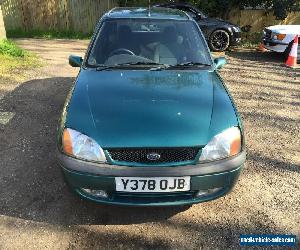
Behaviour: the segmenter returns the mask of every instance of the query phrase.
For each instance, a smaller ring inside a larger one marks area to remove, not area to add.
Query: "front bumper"
[[[282,42],[273,40],[271,39],[263,38],[263,44],[266,49],[273,51],[282,53],[283,52],[286,50],[289,44],[287,43]]]
[[[236,32],[234,31],[231,37],[230,45],[232,46],[236,46],[241,42],[242,38],[242,33],[240,32]]]
[[[141,167],[119,166],[104,164],[93,163],[75,159],[60,153],[58,155],[58,160],[67,182],[74,191],[82,197],[91,200],[101,203],[118,205],[137,206],[163,206],[193,204],[214,199],[224,195],[230,191],[236,183],[246,157],[245,151],[238,155],[229,159],[217,161],[210,163],[205,163],[194,165],[171,167]],[[191,190],[187,192],[161,193],[138,193],[116,192],[115,185],[115,177],[152,177],[191,176]],[[98,190],[104,190],[109,196],[100,198],[85,192],[83,188]],[[216,189],[217,191],[205,196],[197,197],[198,190],[212,190]]]

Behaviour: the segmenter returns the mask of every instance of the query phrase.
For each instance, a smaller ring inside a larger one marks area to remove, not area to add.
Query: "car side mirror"
[[[221,57],[214,59],[215,66],[217,70],[223,68],[224,65],[227,64],[227,59],[226,61],[225,57]]]
[[[199,13],[197,13],[195,19],[197,20],[201,20],[202,18],[201,14]]]
[[[71,55],[69,57],[69,65],[73,67],[81,67],[83,60],[83,58],[79,56]]]

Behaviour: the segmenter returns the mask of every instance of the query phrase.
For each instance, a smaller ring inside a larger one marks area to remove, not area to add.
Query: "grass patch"
[[[6,40],[1,40],[0,43],[0,55],[5,55],[15,57],[24,57],[25,55],[25,54],[24,50],[23,50],[14,43],[12,41]]]
[[[0,79],[15,80],[22,80],[27,69],[38,67],[42,66],[42,65],[38,57],[34,54],[24,50],[16,45],[14,42],[7,40],[0,40]]]
[[[0,40],[0,55],[4,55],[14,57],[23,57],[25,56],[25,52],[13,42],[8,40]]]
[[[31,30],[27,31],[20,29],[15,29],[13,30],[8,30],[6,31],[7,35],[7,37],[12,38],[34,38],[55,39],[91,39],[93,33],[88,33],[86,34],[81,32],[69,31],[64,31],[50,30],[46,31],[40,30]]]

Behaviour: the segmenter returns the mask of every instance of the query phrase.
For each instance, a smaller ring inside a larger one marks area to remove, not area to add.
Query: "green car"
[[[65,103],[58,131],[58,161],[63,171],[66,181],[73,190],[82,197],[99,203],[135,206],[163,206],[192,204],[210,200],[223,196],[231,190],[237,181],[246,157],[243,129],[236,107],[218,72],[227,61],[223,58],[212,59],[206,42],[196,22],[183,12],[171,9],[154,7],[150,9],[144,8],[116,8],[105,14],[99,22],[84,59],[77,56],[70,56],[69,61],[71,66],[82,68]]]

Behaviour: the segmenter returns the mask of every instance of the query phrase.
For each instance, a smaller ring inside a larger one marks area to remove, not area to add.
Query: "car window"
[[[172,65],[190,62],[207,64],[211,64],[211,58],[206,45],[202,37],[198,27],[193,21],[187,21],[136,19],[113,19],[104,21],[92,47],[87,60],[88,64],[92,66],[103,65],[112,65],[130,63],[152,63]]]

